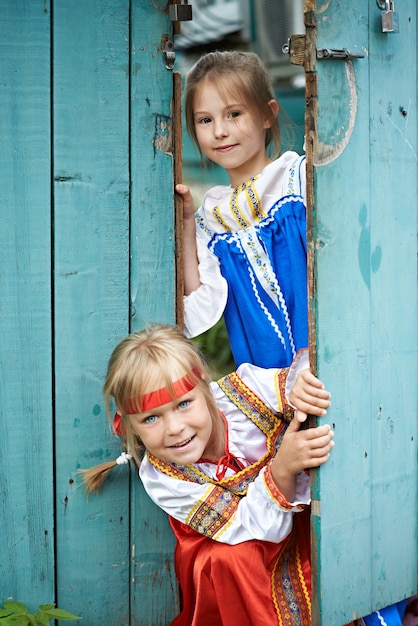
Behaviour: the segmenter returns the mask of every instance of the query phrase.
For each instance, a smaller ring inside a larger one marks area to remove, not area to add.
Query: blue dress
[[[407,599],[375,612],[363,618],[363,620],[366,626],[402,626],[402,620],[407,602]]]
[[[217,315],[223,312],[232,352],[237,365],[248,362],[264,368],[289,366],[298,350],[308,345],[307,298],[307,263],[305,187],[305,157],[288,151],[265,168],[261,174],[237,187],[215,187],[206,195],[202,207],[196,212],[196,219],[199,261],[209,262],[200,258],[206,254],[216,259],[216,264],[207,267],[208,280],[213,282],[216,271],[224,279],[226,286],[226,302],[220,301]],[[195,317],[205,316],[212,303],[198,300],[195,292],[193,305]],[[185,305],[186,331],[191,316]],[[205,277],[202,271],[200,280],[205,284]]]

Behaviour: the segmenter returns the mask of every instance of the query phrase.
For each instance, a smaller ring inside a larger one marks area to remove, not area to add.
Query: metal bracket
[[[304,66],[305,55],[306,41],[306,36],[304,35],[294,34],[288,39],[287,43],[283,44],[282,48],[282,52],[289,55],[290,60],[290,64]]]
[[[175,2],[169,5],[169,12],[170,20],[173,22],[183,21],[187,21],[192,20],[192,6],[188,4],[188,1],[186,0],[184,4],[180,2]]]
[[[316,58],[319,60],[325,60],[340,59],[345,60],[355,58],[364,58],[364,53],[353,53],[346,49],[337,49],[317,48],[316,53]]]
[[[166,69],[171,70],[173,69],[175,61],[176,55],[173,42],[171,40],[167,40],[165,44],[164,49],[164,53],[165,65]]]

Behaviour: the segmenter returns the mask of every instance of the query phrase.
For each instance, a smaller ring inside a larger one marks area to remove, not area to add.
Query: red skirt
[[[294,515],[294,525],[291,534],[279,544],[265,541],[251,540],[235,545],[223,544],[201,535],[187,526],[171,518],[170,522],[177,540],[175,555],[175,566],[181,594],[181,611],[170,626],[276,626],[305,626],[311,623],[311,602],[310,529],[309,508],[304,511]]]

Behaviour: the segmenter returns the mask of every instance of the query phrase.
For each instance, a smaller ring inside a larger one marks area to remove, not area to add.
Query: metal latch
[[[288,40],[288,42],[282,46],[282,52],[289,54],[291,64],[304,66],[305,59],[306,35],[292,35]],[[351,52],[345,48],[344,49],[316,48],[316,57],[318,60],[339,59],[345,60],[355,58],[364,58],[364,54]]]
[[[316,53],[316,58],[319,60],[337,59],[341,59],[364,58],[364,53],[357,53],[351,52],[345,48],[341,49],[317,48]]]
[[[174,22],[183,21],[187,21],[192,20],[192,6],[188,4],[188,0],[184,0],[184,4],[181,0],[174,0],[169,6],[169,14],[170,20]]]

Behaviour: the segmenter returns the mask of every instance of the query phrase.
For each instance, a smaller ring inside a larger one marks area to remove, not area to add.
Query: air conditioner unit
[[[291,35],[296,34],[304,34],[305,30],[303,13],[304,9],[304,0],[255,0],[254,4],[256,39],[259,54],[265,64],[274,70],[274,66],[289,66],[289,55],[282,52],[282,46],[287,43]],[[290,66],[289,73],[294,73]]]

